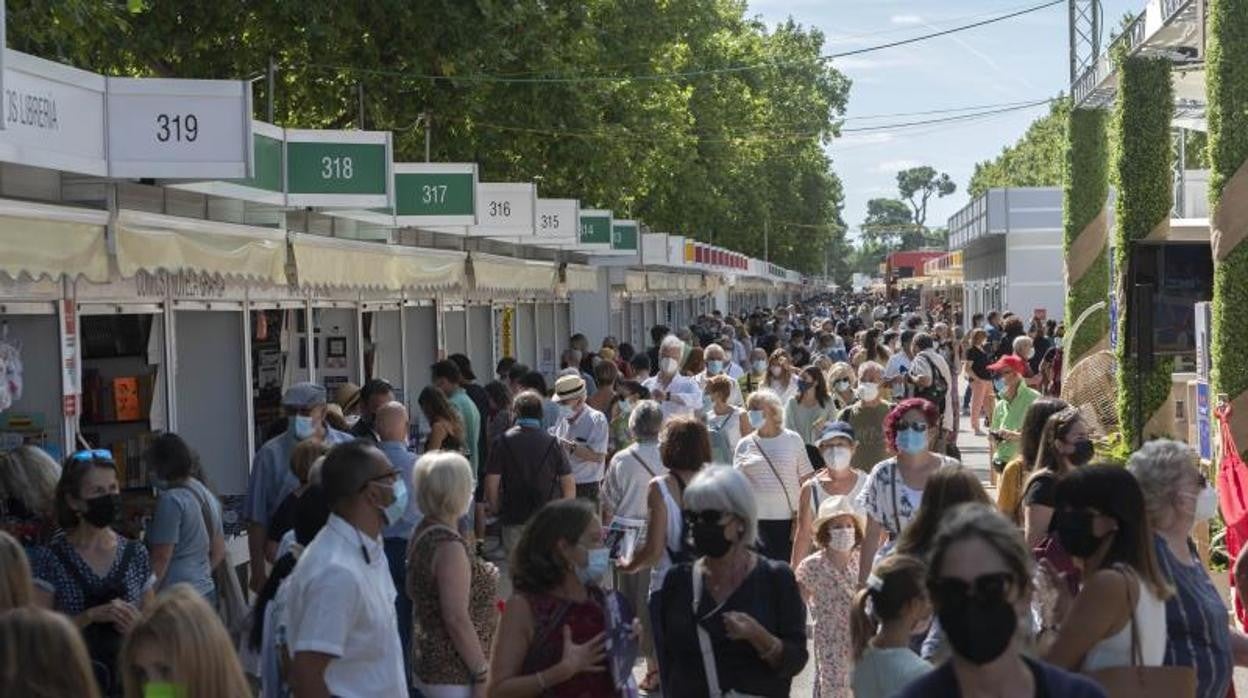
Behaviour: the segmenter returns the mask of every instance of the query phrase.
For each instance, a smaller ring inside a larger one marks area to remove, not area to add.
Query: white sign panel
[[[669,235],[668,242],[668,264],[676,266],[685,266],[685,236]]]
[[[251,105],[249,83],[242,81],[126,78],[111,78],[107,79],[107,107],[109,174],[114,177],[189,178],[241,179],[252,174]]]
[[[531,236],[535,234],[536,228],[537,194],[536,185],[531,183],[479,183],[477,189],[478,211],[478,225],[469,229],[469,234],[475,236],[505,237],[514,236]]]
[[[537,199],[537,220],[536,233],[540,238],[551,239],[565,239],[574,244],[577,240],[579,228],[579,218],[580,214],[579,201],[575,199]]]
[[[101,76],[11,50],[4,50],[3,119],[5,127],[0,133],[0,161],[99,176],[108,176],[107,155],[104,133],[105,79]]]
[[[667,265],[669,256],[668,241],[669,235],[665,233],[647,233],[642,235],[641,241],[642,251],[642,263],[648,265]]]

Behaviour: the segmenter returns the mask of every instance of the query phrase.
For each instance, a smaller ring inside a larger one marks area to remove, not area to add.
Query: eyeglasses
[[[925,433],[928,428],[927,422],[899,422],[896,427],[897,432],[907,431],[907,430],[919,433]]]
[[[76,463],[98,460],[114,462],[114,457],[111,451],[106,449],[91,449],[89,450],[81,450],[76,452],[70,456],[70,460]]]
[[[1014,575],[1008,571],[981,575],[970,582],[957,577],[944,577],[937,580],[932,584],[930,590],[932,598],[942,607],[954,607],[965,604],[973,598],[983,602],[999,602],[1005,600],[1015,585]]]
[[[723,518],[724,512],[717,510],[710,509],[700,511],[686,510],[682,513],[686,525],[690,527],[701,525],[708,526],[719,525]]]
[[[393,484],[381,482],[384,480],[392,478],[399,479],[402,475],[400,471],[396,470],[390,470],[390,471],[369,478],[361,488],[361,491],[370,484],[375,483],[389,486]]]

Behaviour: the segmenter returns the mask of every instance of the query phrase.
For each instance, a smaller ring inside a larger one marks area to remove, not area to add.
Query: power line
[[[1062,4],[1068,0],[1050,0],[1039,4],[974,22],[905,39],[824,55],[809,61],[775,61],[756,64],[673,72],[607,76],[590,75],[586,76],[552,75],[525,77],[511,77],[493,74],[438,75],[370,68],[309,63],[305,67],[316,70],[368,74],[377,76],[429,81],[469,82],[501,84],[566,84],[629,81],[658,81],[744,72],[762,69],[821,63],[912,44],[1001,22]]]

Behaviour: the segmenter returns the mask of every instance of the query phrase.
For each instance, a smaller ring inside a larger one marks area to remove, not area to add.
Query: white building
[[[969,328],[972,315],[997,310],[1010,310],[1028,319],[1039,313],[1050,319],[1062,319],[1066,293],[1064,273],[1063,232],[1063,193],[1059,187],[1045,188],[1014,188],[992,189],[952,216],[948,222],[950,251],[963,251],[963,271],[965,282],[964,324]]]

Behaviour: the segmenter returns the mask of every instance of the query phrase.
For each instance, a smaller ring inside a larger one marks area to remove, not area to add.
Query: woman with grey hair
[[[663,463],[659,446],[659,433],[663,423],[662,407],[653,400],[642,400],[629,414],[629,430],[634,443],[615,454],[609,463],[603,483],[602,498],[602,521],[614,566],[615,587],[637,609],[647,609],[651,566],[638,566],[625,573],[618,564],[622,560],[631,560],[645,538],[648,513],[648,495],[651,481],[667,474],[668,470]],[[641,654],[646,657],[649,669],[647,677],[641,684],[646,688],[653,687],[657,682],[658,664],[654,655],[649,614],[639,612],[643,625],[640,640]]]
[[[798,510],[801,485],[814,474],[802,435],[784,427],[785,411],[777,394],[769,390],[761,390],[751,395],[747,402],[748,418],[755,431],[739,440],[734,454],[733,465],[748,478],[757,498],[760,522],[761,553],[773,559],[788,563],[791,557],[794,523]]]
[[[794,574],[785,562],[760,556],[750,550],[758,536],[758,510],[750,481],[738,471],[724,466],[711,466],[699,473],[685,489],[683,519],[692,537],[695,561],[674,567],[653,600],[664,696],[728,695],[789,696],[792,679],[802,670],[809,658],[806,640],[806,611]]]
[[[48,543],[57,530],[53,513],[54,492],[61,475],[61,466],[39,447],[25,445],[9,451],[0,451],[0,529],[9,533],[26,547]]]
[[[1128,467],[1142,488],[1147,515],[1153,528],[1158,566],[1176,592],[1166,602],[1167,637],[1164,664],[1195,667],[1198,698],[1212,698],[1226,695],[1232,679],[1232,664],[1248,665],[1248,637],[1229,627],[1227,609],[1198,555],[1190,534],[1195,525],[1205,525],[1217,512],[1217,494],[1198,467],[1198,457],[1190,447],[1180,442],[1162,439],[1146,443],[1129,458]]]

